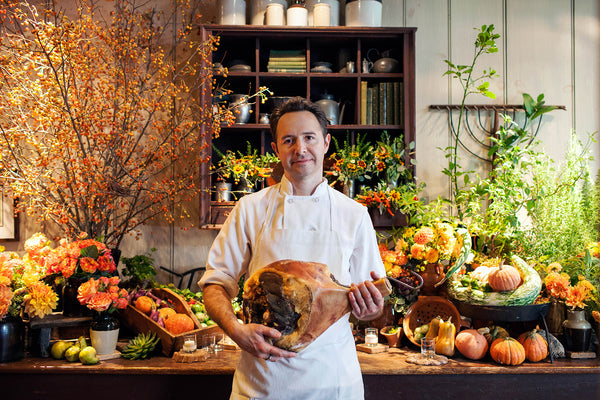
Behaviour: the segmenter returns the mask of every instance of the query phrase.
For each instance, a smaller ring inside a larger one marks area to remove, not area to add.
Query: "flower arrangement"
[[[0,320],[8,314],[15,317],[23,317],[25,313],[30,317],[37,317],[42,318],[56,308],[58,301],[58,297],[51,287],[42,280],[46,271],[43,265],[43,255],[49,251],[48,240],[41,234],[36,234],[25,242],[26,253],[22,258],[13,252],[4,252],[4,247],[0,246]]]
[[[334,162],[331,171],[327,171],[326,173],[333,176],[338,180],[344,184],[348,184],[351,180],[356,179],[360,181],[371,178],[371,174],[373,166],[373,146],[368,142],[366,142],[364,137],[359,134],[356,139],[356,143],[352,145],[347,138],[341,146],[335,136],[332,137],[336,150],[329,158]]]
[[[404,185],[412,182],[412,171],[406,167],[404,159],[406,154],[406,150],[402,134],[392,139],[386,130],[381,135],[381,139],[377,142],[373,160],[374,168],[378,177],[390,186],[395,187],[398,185]],[[416,144],[412,142],[408,145],[408,150],[414,150]]]
[[[391,187],[384,183],[380,182],[374,189],[364,188],[361,193],[357,196],[356,201],[364,205],[368,208],[375,208],[382,214],[386,213],[392,216],[399,211],[407,214],[419,208],[420,204],[418,197],[422,187],[418,187],[413,183],[408,183],[400,187]]]
[[[116,277],[101,277],[97,279],[92,278],[79,286],[77,298],[82,305],[86,305],[90,309],[99,312],[107,311],[111,313],[118,309],[125,309],[129,301],[127,290],[118,287],[120,279]]]
[[[395,250],[398,254],[399,260],[411,266],[417,270],[423,270],[425,264],[438,263],[445,261],[449,262],[460,257],[465,252],[465,241],[463,235],[459,233],[451,223],[445,222],[435,222],[429,225],[418,227],[411,226],[407,227],[395,243]]]
[[[279,160],[277,156],[269,153],[260,156],[257,149],[252,149],[250,143],[247,143],[247,149],[246,154],[239,151],[235,152],[229,149],[225,153],[221,153],[218,149],[214,148],[217,153],[221,157],[217,165],[214,170],[220,180],[236,184],[242,183],[250,188],[254,187],[257,183],[265,179],[271,175],[274,166]]]
[[[544,280],[546,291],[549,296],[560,300],[573,310],[586,308],[587,304],[597,299],[597,294],[594,285],[587,280],[583,275],[579,275],[575,284],[571,284],[571,278],[566,272],[561,272],[562,268],[562,264],[554,262],[547,266],[547,274]]]
[[[45,261],[48,275],[55,274],[68,278],[86,279],[92,277],[109,276],[115,272],[116,266],[110,251],[105,244],[92,239],[86,239],[86,233],[80,235],[78,240],[71,242],[63,239],[58,247],[54,249],[46,256]]]

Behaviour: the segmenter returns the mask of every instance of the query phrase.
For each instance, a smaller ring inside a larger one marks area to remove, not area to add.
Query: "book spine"
[[[390,125],[394,124],[394,110],[395,106],[394,97],[394,89],[393,82],[385,82],[386,96],[386,118],[384,124]]]
[[[368,125],[367,118],[367,97],[368,85],[366,81],[361,81],[360,103],[361,105],[360,109],[361,115],[360,120],[360,124],[364,125]]]
[[[374,84],[372,88],[372,124],[375,125],[379,124],[379,89],[377,84]]]
[[[373,88],[372,86],[367,84],[367,106],[366,124],[371,126],[374,122],[373,121]]]
[[[379,85],[379,119],[378,123],[381,124],[385,124],[386,120],[387,103],[386,90],[387,83],[385,82],[380,82]]]
[[[401,102],[401,98],[402,94],[400,92],[400,82],[396,81],[394,82],[393,83],[393,99],[394,97],[393,106],[394,104],[393,111],[393,124],[398,125],[400,124]]]

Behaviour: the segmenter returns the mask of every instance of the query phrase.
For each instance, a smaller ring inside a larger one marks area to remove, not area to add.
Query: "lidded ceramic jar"
[[[381,27],[382,23],[382,0],[347,0],[345,8],[345,26],[366,27]]]

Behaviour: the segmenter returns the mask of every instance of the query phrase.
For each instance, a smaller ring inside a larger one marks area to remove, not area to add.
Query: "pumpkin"
[[[158,310],[159,316],[159,318],[162,318],[164,322],[168,317],[173,315],[177,313],[175,309],[168,307],[164,307]]]
[[[478,329],[478,332],[482,334],[486,339],[489,345],[491,345],[493,341],[498,338],[510,336],[507,330],[499,326],[491,325],[491,326]]]
[[[511,337],[503,337],[495,340],[490,347],[490,354],[493,360],[500,364],[509,365],[521,365],[525,360],[525,351],[522,345],[515,339]]]
[[[153,299],[147,296],[140,296],[135,300],[134,304],[136,308],[145,314],[150,315],[151,312],[156,309],[156,304]]]
[[[514,267],[510,265],[500,265],[497,269],[493,270],[488,276],[488,282],[492,289],[496,292],[503,292],[513,290],[517,288],[522,282],[521,276],[518,270]]]
[[[544,337],[537,333],[537,330],[534,330],[526,332],[522,334],[517,338],[518,342],[522,345],[525,351],[525,356],[527,360],[532,362],[536,362],[540,361],[544,359],[548,356],[548,344]]]
[[[475,329],[467,329],[458,333],[455,339],[455,347],[463,356],[469,359],[476,360],[482,359],[487,353],[489,345],[485,337]]]
[[[190,331],[194,329],[194,322],[187,314],[177,313],[170,316],[164,321],[165,329],[174,335],[176,335]]]

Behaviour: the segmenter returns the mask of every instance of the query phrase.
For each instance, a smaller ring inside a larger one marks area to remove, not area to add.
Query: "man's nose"
[[[305,152],[307,147],[305,143],[301,140],[297,140],[299,141],[296,141],[295,148],[296,153],[301,154]]]

